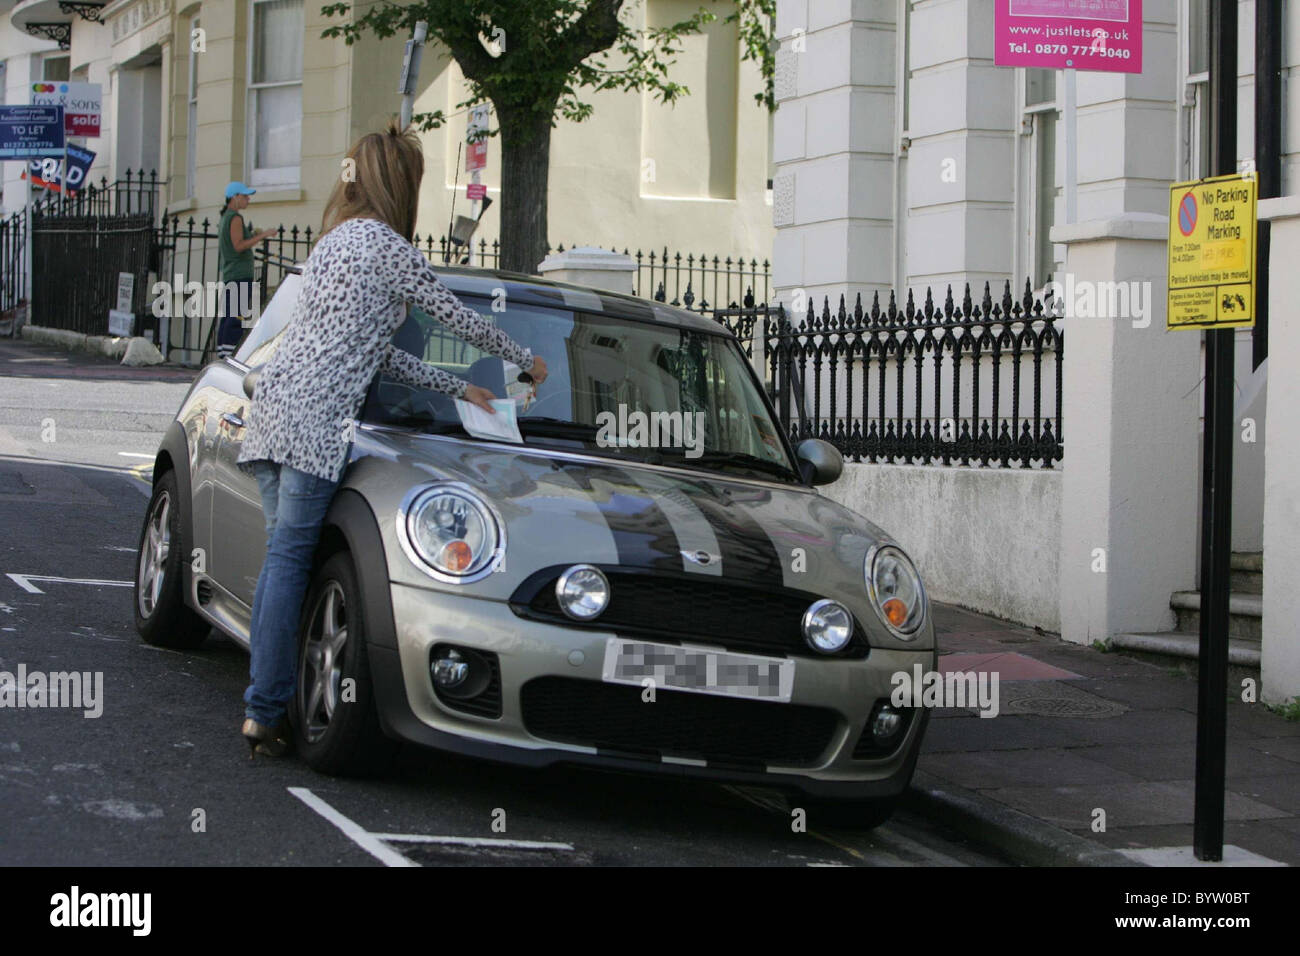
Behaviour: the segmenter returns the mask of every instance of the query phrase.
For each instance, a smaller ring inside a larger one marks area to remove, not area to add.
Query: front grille
[[[797,766],[814,764],[828,747],[840,720],[835,712],[818,707],[747,700],[661,689],[652,703],[643,701],[641,687],[562,677],[540,677],[526,683],[520,691],[524,727],[535,737],[649,757],[666,755],[706,760],[711,763],[753,766],[776,764]]]
[[[512,608],[521,615],[571,626],[610,630],[623,634],[716,644],[733,650],[780,656],[864,658],[869,651],[858,623],[852,641],[843,651],[831,656],[813,651],[804,640],[801,621],[806,610],[820,596],[786,589],[754,587],[711,576],[632,571],[615,567],[601,567],[610,582],[611,597],[609,607],[593,622],[577,622],[564,615],[555,597],[555,581],[564,568],[550,569],[525,581],[512,600]]]

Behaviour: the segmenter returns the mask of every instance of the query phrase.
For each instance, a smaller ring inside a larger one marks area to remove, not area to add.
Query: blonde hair
[[[403,129],[394,118],[383,133],[370,133],[358,140],[347,153],[351,175],[340,179],[333,189],[324,209],[321,236],[346,220],[356,218],[374,218],[384,222],[409,241],[413,237],[418,205],[419,189],[424,170],[424,161],[419,139],[409,126]]]

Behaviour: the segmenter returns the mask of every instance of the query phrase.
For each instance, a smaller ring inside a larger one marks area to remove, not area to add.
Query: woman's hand
[[[479,407],[491,414],[497,414],[495,409],[490,403],[497,397],[488,389],[471,384],[467,386],[463,396],[463,400]]]
[[[546,380],[548,373],[546,362],[541,356],[534,355],[532,367],[528,371],[535,385],[540,385]]]

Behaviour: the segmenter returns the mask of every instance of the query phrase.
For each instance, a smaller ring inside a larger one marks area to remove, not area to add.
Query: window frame
[[[66,52],[54,51],[40,55],[41,82],[71,82],[71,54]],[[52,77],[47,75],[47,64],[61,60],[67,63],[67,75],[59,77]]]
[[[273,2],[277,0],[248,0],[248,13],[246,47],[245,92],[245,163],[248,183],[253,186],[291,188],[301,184],[301,133],[303,80],[301,70],[297,81],[254,82],[254,56],[258,5]],[[257,126],[259,93],[264,90],[292,88],[296,86],[299,96],[299,163],[293,166],[257,167]],[[305,20],[307,0],[299,0]],[[297,42],[303,43],[305,30]]]
[[[1025,259],[1032,282],[1042,280],[1037,287],[1040,291],[1046,288],[1050,277],[1055,277],[1057,260],[1056,245],[1039,235],[1043,217],[1044,172],[1042,162],[1045,117],[1051,116],[1052,146],[1051,193],[1051,223],[1056,224],[1056,204],[1062,185],[1057,174],[1060,156],[1059,133],[1062,109],[1061,94],[1061,71],[1053,69],[1052,99],[1029,103],[1029,70],[1043,68],[1019,68],[1019,97],[1022,133],[1029,141],[1027,163],[1031,179],[1026,198],[1028,207],[1024,212],[1022,235],[1026,236]],[[1046,248],[1051,261],[1042,262]]]
[[[187,198],[196,198],[197,141],[198,85],[198,52],[193,49],[194,32],[200,28],[200,15],[196,14],[190,18],[188,33],[190,39],[187,72],[186,182]]]

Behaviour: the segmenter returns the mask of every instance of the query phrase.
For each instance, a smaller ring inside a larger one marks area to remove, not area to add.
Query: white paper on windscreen
[[[514,401],[506,399],[493,400],[491,403],[497,414],[490,414],[478,406],[457,398],[455,404],[461,423],[471,436],[478,438],[509,441],[522,444],[522,437],[517,424],[516,405]]]

